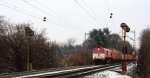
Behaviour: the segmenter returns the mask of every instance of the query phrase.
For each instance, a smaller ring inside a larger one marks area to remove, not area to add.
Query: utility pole
[[[88,33],[85,33],[85,41],[86,39],[86,35],[88,35]]]
[[[127,66],[125,53],[126,55],[127,53],[126,40],[126,32],[129,32],[130,30],[130,29],[125,23],[121,23],[121,27],[124,32],[124,37],[123,35],[124,39],[123,54],[124,56],[122,66],[122,71],[127,71]]]
[[[134,29],[134,49],[135,53],[134,58],[136,58],[136,31]]]
[[[134,50],[136,50],[136,33],[134,29]]]
[[[27,71],[31,71],[32,69],[32,58],[31,60],[32,56],[31,58],[30,45],[30,37],[34,35],[34,32],[32,31],[33,30],[28,27],[25,27],[25,32],[27,43]]]
[[[134,59],[136,56],[136,34],[135,30],[131,32],[135,33],[134,34],[134,40],[133,44],[134,54],[133,52]]]

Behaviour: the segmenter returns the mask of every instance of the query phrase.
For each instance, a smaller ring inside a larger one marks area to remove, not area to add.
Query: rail
[[[97,71],[102,71],[117,67],[121,66],[121,64],[116,63],[114,64],[99,65],[93,66],[79,66],[75,67],[61,68],[55,68],[46,70],[38,71],[23,72],[19,73],[6,74],[0,75],[0,78],[30,78],[39,77],[37,78],[42,77],[46,77],[50,78],[48,77],[52,78],[50,77],[64,78],[75,77],[85,75],[90,73],[99,72]]]

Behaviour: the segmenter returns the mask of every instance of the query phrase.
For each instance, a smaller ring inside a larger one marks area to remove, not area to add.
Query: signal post
[[[126,33],[130,31],[130,29],[125,23],[121,23],[121,27],[124,32],[123,31],[124,35],[123,37],[124,37],[123,52],[123,56],[124,56],[122,64],[122,71],[127,71],[127,65],[125,53],[126,55],[127,53],[126,40]]]
[[[30,71],[32,70],[32,58],[31,55],[32,57],[30,50],[30,37],[34,35],[34,34],[33,30],[28,27],[25,27],[25,33],[28,45],[27,46],[27,70]]]

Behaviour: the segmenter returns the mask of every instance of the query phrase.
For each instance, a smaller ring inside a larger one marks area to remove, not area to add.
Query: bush
[[[26,71],[27,69],[27,51],[28,43],[26,37],[24,28],[28,26],[31,27],[30,24],[20,24],[14,25],[16,24],[11,24],[4,20],[0,17],[0,73],[15,72]],[[30,50],[31,55],[30,59],[32,59],[33,69],[39,70],[40,69],[44,69],[52,67],[57,67],[59,63],[59,46],[54,42],[48,41],[48,40],[45,36],[45,32],[43,31],[39,33],[39,32],[34,31],[35,35],[30,38],[30,47],[29,52]]]
[[[78,50],[72,53],[67,57],[64,59],[64,65],[67,66],[74,66],[87,65],[92,64],[92,56],[91,52],[83,49],[79,50]]]

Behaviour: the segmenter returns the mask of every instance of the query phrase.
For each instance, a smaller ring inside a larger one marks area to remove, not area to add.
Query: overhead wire
[[[66,28],[77,32],[84,33],[86,32],[78,30],[65,26],[66,25],[57,24],[56,25],[60,27],[60,25],[64,27],[62,28]],[[50,23],[51,24],[49,20],[47,23]]]
[[[0,5],[8,8],[16,11],[21,13],[35,18],[41,20],[41,18],[37,16],[34,16],[34,14],[28,14],[27,12],[23,12],[26,10],[23,11],[16,9],[19,8],[15,6],[14,8],[10,6],[7,6],[9,5],[5,2],[5,4],[3,4],[4,2],[3,3],[1,2],[0,1]],[[60,27],[62,26],[64,27],[62,28],[65,28],[73,30],[81,33],[81,31],[75,30],[74,29],[63,26],[63,25],[60,26],[60,24],[51,22],[52,21],[48,21],[47,23],[54,24]],[[21,9],[20,7],[19,9]],[[7,5],[6,6],[6,4],[7,4]],[[23,10],[23,9],[22,8],[22,10]],[[83,32],[82,31],[82,33],[83,33]]]
[[[8,8],[19,12],[32,17],[39,19],[41,19],[41,18],[28,13],[17,9],[15,9],[19,7],[14,6],[16,7],[14,8],[7,5],[4,5],[7,3],[4,4],[0,3],[0,5]]]
[[[80,30],[81,28],[78,28],[78,27],[82,27],[74,23],[71,22],[71,21],[57,14],[57,13],[52,10],[39,2],[39,1],[36,0],[32,0],[41,6],[41,7],[46,8],[48,11],[51,12],[53,15],[55,15],[57,18],[59,18],[59,19],[63,19],[65,22],[67,22],[73,25],[73,27],[74,27]],[[87,30],[88,29],[82,28],[82,29]],[[78,26],[78,27],[77,26]]]
[[[108,25],[105,21],[106,20],[102,20],[101,16],[100,16],[97,14],[95,13],[97,12],[93,11],[93,9],[83,0],[82,1],[87,8],[95,15],[95,19],[97,16],[103,23],[104,21],[105,26],[109,26]]]
[[[31,6],[44,13],[60,21],[76,29],[77,30],[78,30],[80,29],[67,22],[61,19],[56,16],[54,16],[48,12],[47,12],[44,10],[30,3],[26,0],[22,0],[22,1]]]
[[[35,2],[40,5],[40,6],[45,8],[49,11],[55,15],[56,13],[52,10],[47,7],[39,2],[40,1],[34,0],[33,1]],[[58,17],[60,17],[59,15]],[[57,16],[57,15],[56,14],[56,16]]]
[[[85,8],[76,0],[74,0],[76,4],[78,4],[79,7],[83,10],[94,20],[95,20],[95,22],[101,26],[105,27],[100,23],[98,22],[100,21],[97,21],[95,17]]]
[[[109,14],[110,13],[112,12],[110,6],[109,1],[107,0],[105,0],[107,9]]]
[[[112,10],[111,8],[108,0],[105,0],[106,6],[108,13],[109,15],[110,13],[110,17],[109,17],[113,27],[113,28],[115,32],[115,23],[113,19],[113,15]]]

